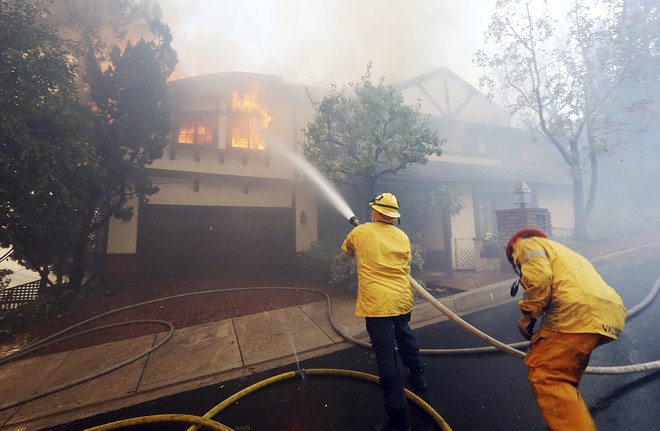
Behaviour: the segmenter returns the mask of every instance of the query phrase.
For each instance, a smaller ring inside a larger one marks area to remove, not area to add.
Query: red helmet
[[[543,232],[539,230],[535,229],[524,229],[514,234],[510,239],[507,244],[506,249],[506,255],[509,262],[513,265],[513,247],[516,240],[520,238],[538,237],[547,238],[547,235]]]

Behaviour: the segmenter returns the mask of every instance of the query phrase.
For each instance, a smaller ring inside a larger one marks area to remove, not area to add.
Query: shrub
[[[298,266],[301,273],[310,278],[322,281],[331,281],[331,267],[332,263],[339,255],[343,255],[340,249],[341,242],[334,239],[326,239],[313,242],[308,250],[301,252],[298,257]]]
[[[341,250],[337,240],[323,240],[312,243],[310,249],[301,253],[299,257],[301,272],[307,276],[318,280],[327,282],[337,287],[357,287],[357,275],[355,259],[345,255]],[[420,246],[412,243],[411,248],[411,272],[415,273],[422,272],[424,263]]]

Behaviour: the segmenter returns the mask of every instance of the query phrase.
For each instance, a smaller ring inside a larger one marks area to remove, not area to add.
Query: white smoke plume
[[[228,71],[240,71],[280,75],[288,82],[327,87],[331,84],[343,84],[355,80],[364,73],[368,62],[373,61],[373,76],[385,76],[386,82],[395,83],[446,66],[476,86],[481,72],[472,63],[472,57],[483,41],[483,35],[494,8],[494,2],[479,0],[416,0],[410,1],[390,0],[156,0],[163,12],[163,20],[171,27],[180,62],[175,73],[177,78]]]

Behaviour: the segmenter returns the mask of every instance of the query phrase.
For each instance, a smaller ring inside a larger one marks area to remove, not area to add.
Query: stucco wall
[[[464,205],[464,209],[457,215],[451,215],[451,232],[453,238],[474,238],[476,234],[474,208],[473,204],[474,204],[471,186],[467,185],[461,185],[456,187],[460,193],[459,197]]]
[[[550,211],[552,218],[553,230],[562,231],[572,230],[574,225],[573,213],[571,195],[571,190],[568,186],[564,189],[560,189],[540,186],[537,193],[538,199],[538,208],[546,208]]]
[[[134,213],[132,219],[128,221],[123,221],[112,217],[109,222],[109,233],[107,241],[107,254],[132,254],[136,253],[137,247],[137,240],[139,209],[138,204],[131,202],[134,208]]]
[[[296,219],[295,223],[296,229],[296,252],[300,252],[309,249],[312,242],[317,240],[318,224],[318,215],[317,206],[314,199],[310,194],[303,191],[296,192],[295,207],[295,211]],[[300,218],[304,212],[304,223]]]
[[[199,191],[194,191],[193,181],[189,179],[165,178],[151,178],[161,191],[150,198],[150,204],[185,205],[241,206],[254,207],[291,207],[292,197],[290,188],[266,182],[258,184],[251,183],[248,179],[242,180],[238,178],[220,181],[199,180]]]

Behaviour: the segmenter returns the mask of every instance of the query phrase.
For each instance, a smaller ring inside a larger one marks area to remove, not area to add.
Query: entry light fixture
[[[531,198],[531,191],[526,182],[522,181],[516,185],[513,194],[513,202],[515,205],[519,205],[519,208],[524,208],[528,205],[532,203]]]
[[[304,225],[307,221],[307,217],[305,212],[303,210],[300,215],[300,223]]]

